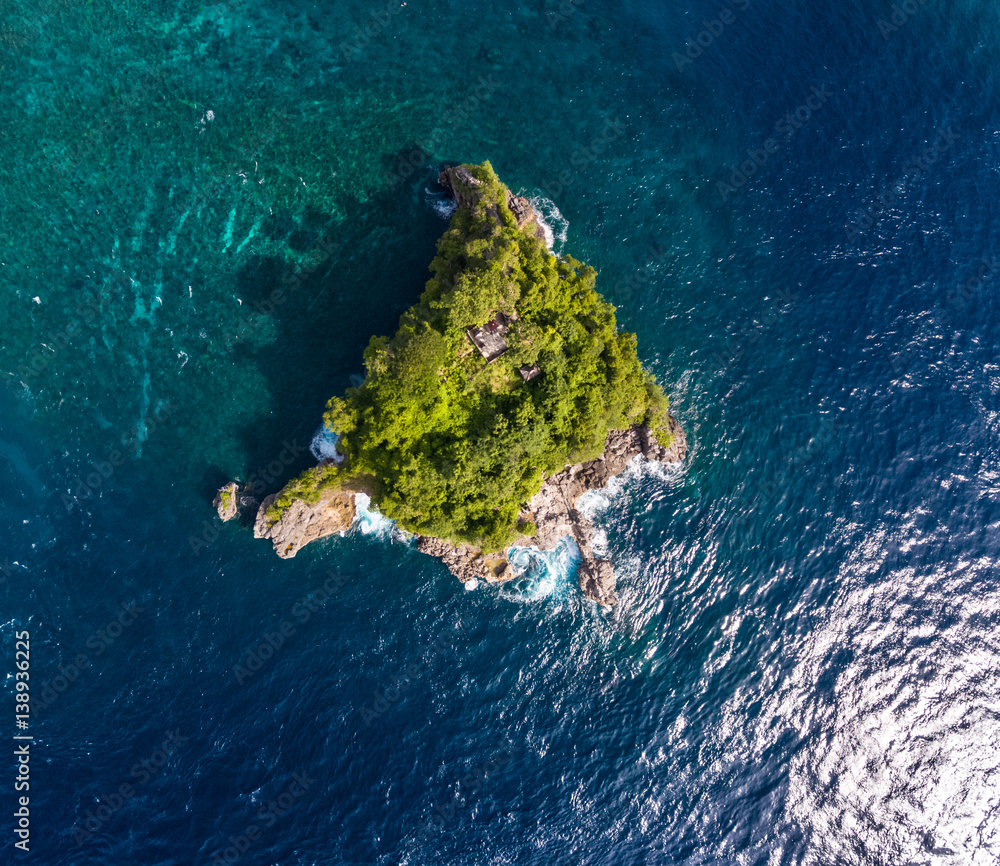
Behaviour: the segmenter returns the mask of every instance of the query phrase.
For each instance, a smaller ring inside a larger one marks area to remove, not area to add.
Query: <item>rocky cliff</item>
[[[593,528],[589,521],[576,507],[577,500],[586,491],[606,488],[611,478],[623,472],[631,460],[636,457],[659,462],[679,462],[686,456],[686,440],[680,424],[671,417],[670,426],[673,437],[669,450],[654,441],[645,427],[634,426],[622,431],[612,431],[607,437],[604,454],[600,458],[571,466],[547,479],[537,494],[530,500],[526,512],[538,527],[536,543],[541,551],[555,547],[561,538],[568,535],[574,539],[581,551],[582,562],[578,572],[578,585],[585,596],[603,605],[617,604],[616,578],[610,561],[596,558],[591,549]]]
[[[516,540],[519,546],[534,546],[543,551],[554,549],[564,537],[571,537],[580,549],[582,560],[578,573],[578,583],[584,596],[603,605],[617,604],[616,577],[610,561],[597,558],[591,548],[593,528],[589,521],[576,507],[577,500],[586,491],[602,489],[636,457],[658,462],[675,462],[683,460],[686,454],[686,440],[680,424],[671,418],[672,445],[667,450],[655,442],[644,427],[635,426],[608,434],[603,455],[596,459],[570,466],[546,479],[521,513],[522,521],[535,523],[538,534]],[[254,527],[255,537],[270,539],[279,556],[290,559],[309,542],[348,531],[356,516],[355,496],[359,492],[370,493],[357,488],[344,488],[325,495],[313,504],[297,499],[274,524],[268,520],[267,513],[275,498],[273,494],[261,501]],[[464,583],[475,579],[497,584],[514,577],[515,573],[503,555],[485,553],[470,545],[455,545],[442,539],[417,535],[417,550],[441,560],[453,575]]]
[[[355,498],[359,492],[370,496],[370,490],[355,484],[342,486],[338,489],[324,493],[313,503],[297,498],[282,513],[280,519],[272,521],[267,513],[277,497],[273,494],[265,498],[260,504],[254,525],[254,536],[271,540],[275,550],[281,558],[291,558],[306,545],[313,541],[344,532],[350,528],[356,516]]]
[[[597,558],[591,548],[593,528],[589,521],[576,507],[576,502],[584,492],[606,488],[611,478],[623,472],[634,457],[661,462],[679,462],[686,456],[686,441],[683,430],[675,419],[671,418],[672,445],[667,450],[655,442],[644,427],[637,426],[609,433],[603,455],[597,459],[570,466],[546,479],[521,514],[522,520],[536,524],[537,535],[516,540],[518,546],[536,546],[540,551],[552,550],[565,537],[571,537],[580,549],[582,560],[578,573],[578,583],[584,596],[603,605],[617,604],[616,577],[610,561]],[[486,554],[468,545],[457,547],[439,539],[420,536],[417,543],[418,550],[440,559],[458,579],[464,582],[479,579],[489,582],[500,582],[515,576],[506,559],[495,554]]]
[[[444,169],[439,175],[439,183],[448,190],[459,207],[474,208],[479,202],[478,188],[485,186],[463,164]],[[506,203],[517,223],[518,229],[533,234],[541,240],[545,240],[545,233],[531,204],[527,198],[515,195],[506,188]],[[502,219],[498,210],[491,207],[490,211],[497,222],[502,224]]]
[[[365,383],[328,402],[323,424],[339,432],[344,462],[310,467],[259,506],[254,525],[255,536],[269,539],[279,555],[288,559],[313,540],[344,532],[356,519],[355,494],[363,492],[403,529],[416,534],[417,550],[438,558],[462,581],[500,582],[516,576],[505,555],[511,537],[524,532],[513,544],[549,550],[570,536],[582,554],[578,581],[585,596],[605,606],[617,603],[613,565],[595,556],[592,546],[593,528],[575,504],[583,492],[603,488],[633,460],[680,461],[686,451],[683,430],[669,415],[667,396],[643,368],[636,352],[636,336],[618,332],[613,308],[596,290],[597,271],[569,256],[553,257],[545,245],[546,230],[529,201],[512,193],[487,163],[446,167],[439,178],[458,204],[431,266],[431,276],[418,302],[403,315],[395,337],[374,337],[365,352]],[[596,459],[568,466],[539,483],[535,466],[559,467],[586,449],[591,454],[604,435],[604,452]],[[231,484],[221,491],[215,504],[224,520],[239,513],[239,490]]]
[[[243,519],[256,514],[258,507],[258,501],[243,484],[237,481],[228,483],[219,489],[213,503],[221,520],[227,522],[238,517]]]

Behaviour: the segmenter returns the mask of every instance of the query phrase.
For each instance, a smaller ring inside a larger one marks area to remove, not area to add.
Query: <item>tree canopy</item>
[[[394,338],[373,337],[363,356],[367,375],[362,385],[330,400],[323,420],[328,428],[341,434],[342,464],[311,469],[283,489],[267,516],[274,521],[295,497],[315,501],[325,490],[364,476],[382,513],[407,530],[457,543],[469,542],[489,551],[503,549],[520,533],[517,514],[547,476],[571,464],[599,456],[610,431],[646,422],[662,445],[669,445],[666,396],[638,361],[635,334],[617,332],[614,308],[596,292],[596,271],[568,256],[556,258],[536,235],[533,221],[521,228],[508,205],[508,192],[488,162],[464,168],[477,182],[460,191],[462,203],[439,242],[426,287],[418,303],[403,314]],[[502,315],[507,317],[506,352],[488,364],[466,333]],[[537,364],[542,374],[525,382],[518,369]]]

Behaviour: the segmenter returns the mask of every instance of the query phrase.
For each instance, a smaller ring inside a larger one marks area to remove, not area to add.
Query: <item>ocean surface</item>
[[[380,864],[739,864],[749,866],[983,866],[1000,862],[1000,10],[981,0],[533,0],[529,3],[89,0],[0,1],[0,630],[7,734],[30,737],[30,853],[17,850],[14,739],[0,779],[0,862],[47,864]],[[219,522],[210,504],[217,485],[238,474],[270,493],[311,462],[324,401],[357,381],[369,336],[389,333],[420,292],[447,214],[433,178],[444,161],[484,161],[547,215],[555,249],[591,263],[644,361],[667,390],[692,446],[683,466],[634,469],[585,503],[618,574],[619,607],[604,611],[580,597],[569,546],[545,557],[518,550],[523,578],[469,591],[376,515],[284,562],[245,528]],[[30,723],[15,728],[15,633],[30,633]]]

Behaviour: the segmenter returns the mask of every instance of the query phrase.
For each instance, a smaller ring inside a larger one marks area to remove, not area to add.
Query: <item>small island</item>
[[[579,585],[586,596],[604,605],[616,604],[614,569],[591,552],[592,527],[574,504],[584,491],[603,487],[635,457],[667,462],[684,459],[684,433],[669,413],[667,396],[638,361],[635,334],[617,332],[614,308],[595,291],[596,271],[569,256],[556,257],[547,249],[543,227],[528,199],[513,195],[487,163],[446,168],[439,177],[457,205],[430,266],[431,276],[418,303],[403,314],[394,337],[373,337],[364,353],[364,383],[329,401],[323,420],[327,430],[337,432],[339,459],[325,459],[261,502],[255,518],[255,536],[270,539],[280,557],[292,557],[308,542],[347,530],[355,519],[355,495],[364,492],[381,513],[417,537],[417,549],[440,559],[459,580],[503,581],[515,575],[505,556],[514,544],[550,549],[569,535],[580,549]],[[216,502],[224,519],[234,516],[238,488],[227,485]]]

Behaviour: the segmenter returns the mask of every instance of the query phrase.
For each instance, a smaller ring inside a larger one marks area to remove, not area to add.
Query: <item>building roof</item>
[[[496,318],[477,328],[468,330],[467,334],[486,361],[490,363],[506,352],[508,347],[505,338],[508,332],[508,319],[500,313]]]

